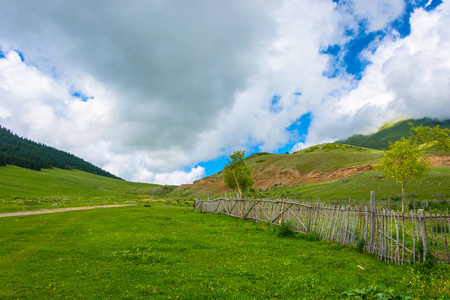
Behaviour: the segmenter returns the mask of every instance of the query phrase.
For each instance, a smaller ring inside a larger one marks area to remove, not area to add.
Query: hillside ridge
[[[433,127],[439,124],[441,128],[450,128],[450,120],[442,121],[430,118],[401,120],[391,123],[386,123],[375,133],[368,135],[355,135],[347,139],[333,143],[320,144],[303,149],[291,154],[274,154],[265,152],[253,154],[246,158],[246,164],[254,170],[253,175],[255,182],[253,189],[259,191],[264,191],[281,186],[290,187],[329,182],[366,172],[374,171],[373,164],[377,162],[383,154],[382,149],[388,148],[390,142],[394,142],[404,136],[409,134],[410,130],[408,123],[412,122],[415,126],[421,125]],[[223,182],[222,172],[210,176],[200,179],[191,184],[181,186],[176,190],[182,193],[205,194],[212,194],[232,191],[226,187]],[[450,156],[437,147],[429,147],[425,154],[432,162],[431,167],[450,167]]]
[[[0,166],[4,166],[8,164],[38,171],[42,169],[54,168],[67,169],[65,170],[75,169],[102,176],[118,179],[120,178],[74,155],[58,149],[18,136],[10,130],[0,125]]]
[[[386,123],[381,126],[378,131],[368,135],[360,134],[356,134],[343,140],[336,141],[336,143],[346,144],[356,146],[380,150],[384,149],[388,149],[390,142],[394,142],[398,140],[403,136],[408,135],[410,131],[410,127],[408,123],[412,122],[415,127],[420,125],[434,127],[438,125],[442,128],[450,128],[450,120],[441,120],[433,118],[423,118],[421,119],[405,119],[390,123]]]

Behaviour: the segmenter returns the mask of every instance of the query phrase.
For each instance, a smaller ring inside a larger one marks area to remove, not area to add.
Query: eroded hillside
[[[258,153],[251,156],[246,159],[246,164],[254,169],[253,174],[255,182],[254,189],[259,190],[265,190],[275,186],[295,186],[326,182],[348,177],[362,172],[373,171],[373,166],[383,154],[382,151],[333,143],[327,144],[319,145],[302,150],[292,154],[280,154]],[[177,191],[201,195],[231,192],[223,183],[222,172],[196,181],[192,184],[183,185],[178,188]],[[430,156],[428,157],[432,162],[431,167],[450,167],[450,156]]]

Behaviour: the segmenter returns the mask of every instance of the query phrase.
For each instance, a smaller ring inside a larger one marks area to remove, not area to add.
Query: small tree
[[[423,157],[423,150],[431,144],[436,143],[440,145],[447,151],[450,147],[450,129],[440,129],[439,125],[434,128],[423,126],[414,127],[412,123],[409,123],[411,130],[411,134],[408,138],[403,137],[394,143],[390,142],[389,150],[384,150],[385,156],[380,159],[380,163],[375,165],[375,169],[384,172],[386,176],[400,183],[402,188],[402,214],[404,214],[405,198],[405,186],[408,181],[420,179],[426,175],[430,161]]]
[[[245,166],[244,156],[246,151],[234,151],[230,156],[224,170],[224,181],[225,185],[232,189],[236,190],[239,194],[239,196],[242,196],[242,192],[246,191],[253,186],[254,182],[252,174],[253,170],[249,167]]]

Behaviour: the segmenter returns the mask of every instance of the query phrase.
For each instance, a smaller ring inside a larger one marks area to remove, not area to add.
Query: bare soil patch
[[[50,209],[46,209],[31,211],[16,212],[8,213],[0,213],[0,218],[3,217],[23,216],[28,215],[44,214],[61,212],[70,211],[84,210],[93,209],[106,208],[117,207],[130,206],[134,206],[138,204],[125,204],[123,205],[108,205],[94,206],[80,207],[62,208]]]

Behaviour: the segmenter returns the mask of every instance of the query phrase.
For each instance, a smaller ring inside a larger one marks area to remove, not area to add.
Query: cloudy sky
[[[75,154],[127,180],[166,184],[188,183],[221,170],[227,156],[234,150],[246,150],[248,154],[261,151],[276,153],[292,152],[307,146],[347,137],[355,133],[369,133],[388,121],[412,117],[450,118],[450,3],[445,1],[359,0],[285,0],[152,0],[148,1],[102,0],[0,0],[0,124],[19,135]]]

